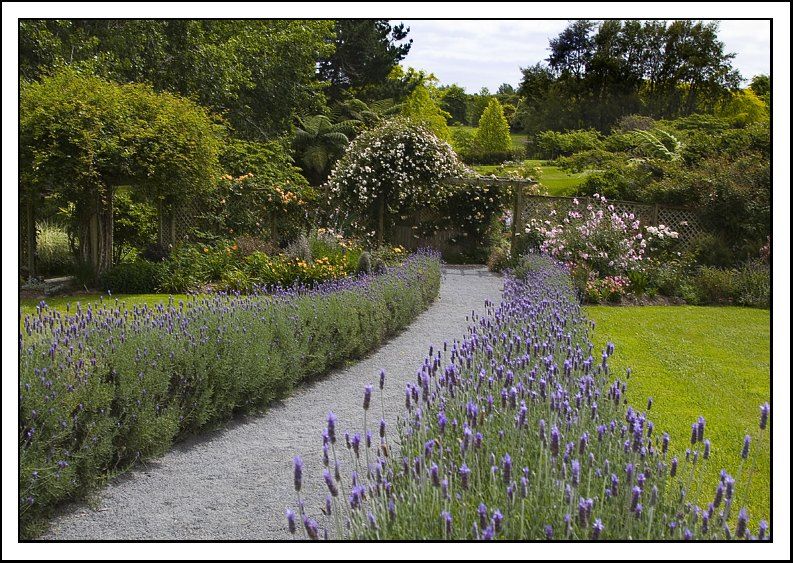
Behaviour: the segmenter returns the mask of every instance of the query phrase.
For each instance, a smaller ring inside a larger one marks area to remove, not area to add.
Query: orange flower
[[[238,250],[238,246],[239,245],[235,244],[231,247],[234,251]]]

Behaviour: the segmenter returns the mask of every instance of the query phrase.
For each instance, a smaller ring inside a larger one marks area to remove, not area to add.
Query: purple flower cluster
[[[710,509],[704,510],[692,504],[689,488],[697,485],[689,478],[706,466],[697,460],[711,458],[711,442],[705,438],[706,420],[701,417],[692,424],[690,450],[684,461],[670,456],[670,434],[658,431],[648,416],[651,400],[645,413],[625,405],[628,381],[610,371],[607,360],[615,351],[611,343],[599,354],[590,341],[591,323],[583,316],[565,267],[543,256],[529,256],[505,283],[502,303],[486,303],[483,316],[472,311],[465,336],[429,353],[405,393],[406,410],[397,427],[401,455],[388,457],[372,451],[364,468],[358,455],[350,456],[349,469],[356,472],[340,484],[351,491],[348,505],[334,512],[351,515],[335,533],[339,537],[370,539],[553,539],[572,540],[619,539],[722,539],[737,483],[725,473]],[[751,523],[746,512],[739,512],[734,537],[751,537]],[[381,523],[376,531],[366,521],[367,510]],[[761,523],[757,537],[767,537],[767,523]],[[371,399],[371,389],[365,393],[365,408]]]

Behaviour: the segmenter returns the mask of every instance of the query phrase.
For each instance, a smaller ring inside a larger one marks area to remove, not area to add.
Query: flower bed
[[[433,348],[405,393],[406,413],[398,428],[398,438],[386,432],[385,425],[362,429],[343,444],[331,414],[325,436],[326,483],[329,491],[323,519],[315,519],[299,504],[300,512],[287,511],[287,526],[296,533],[299,523],[310,538],[318,537],[321,526],[338,536],[365,539],[502,539],[541,540],[640,539],[669,540],[768,537],[767,523],[751,524],[743,503],[742,465],[737,480],[723,471],[709,506],[697,507],[687,500],[702,489],[704,476],[719,471],[703,418],[692,421],[691,443],[684,458],[672,457],[669,435],[653,427],[651,398],[642,412],[626,405],[627,375],[612,374],[608,365],[613,345],[598,353],[589,340],[590,323],[581,313],[567,268],[546,257],[529,255],[506,282],[502,304],[487,303],[484,316],[474,316],[464,339]],[[742,459],[748,464],[765,441],[770,407],[761,407],[759,430],[743,441]],[[302,485],[302,463],[295,459],[295,487]],[[371,385],[364,390],[364,410],[371,399]],[[742,448],[742,444],[715,445]]]
[[[293,288],[270,295],[203,295],[182,302],[129,308],[118,303],[80,309],[65,315],[41,306],[36,315],[24,316],[19,341],[20,393],[19,397],[20,523],[25,529],[60,501],[84,492],[112,473],[167,450],[175,440],[232,416],[236,412],[254,409],[284,395],[296,383],[373,349],[385,338],[404,327],[438,295],[441,267],[437,254],[423,252],[411,256],[403,264],[380,275],[336,280],[307,289]]]

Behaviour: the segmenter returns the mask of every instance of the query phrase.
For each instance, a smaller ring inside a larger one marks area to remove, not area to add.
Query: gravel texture
[[[304,462],[303,496],[308,513],[317,518],[327,492],[322,477],[322,436],[329,410],[338,415],[337,434],[343,442],[343,431],[361,431],[363,424],[362,396],[364,384],[375,385],[368,424],[376,438],[381,409],[377,380],[380,368],[387,368],[384,402],[387,427],[394,430],[397,415],[404,411],[404,390],[406,382],[413,380],[431,344],[437,346],[463,336],[471,310],[482,311],[485,298],[499,302],[503,281],[482,267],[446,266],[439,298],[403,332],[350,368],[340,369],[314,382],[303,384],[284,400],[270,406],[264,414],[236,419],[220,429],[182,442],[165,455],[111,481],[90,503],[74,503],[60,508],[43,540],[205,540],[270,540],[287,539],[285,508],[296,508],[291,459],[299,454]]]

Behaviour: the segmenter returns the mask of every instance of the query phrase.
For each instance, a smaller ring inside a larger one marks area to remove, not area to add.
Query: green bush
[[[691,302],[702,305],[719,304],[741,305],[755,307],[769,307],[771,297],[770,284],[770,266],[760,263],[746,263],[739,268],[723,269],[708,267],[703,267],[691,278],[690,283],[692,291],[690,297]]]
[[[503,244],[503,243],[493,247],[491,250],[487,260],[487,265],[490,272],[501,272],[510,267],[513,264],[509,243]]]
[[[440,262],[436,255],[419,254],[383,276],[347,281],[323,291],[284,295],[279,297],[210,295],[190,298],[185,303],[168,302],[157,308],[120,309],[107,305],[77,311],[65,321],[78,329],[69,333],[70,353],[65,346],[50,350],[54,341],[63,343],[56,314],[43,308],[41,329],[33,330],[29,316],[22,319],[19,367],[19,522],[24,535],[60,501],[85,493],[112,473],[168,449],[174,441],[228,419],[236,412],[255,410],[286,394],[298,382],[322,374],[345,361],[366,354],[408,324],[436,298],[440,285]]]
[[[160,278],[163,266],[159,263],[140,259],[128,262],[123,262],[113,266],[100,277],[100,284],[103,289],[115,293],[127,294],[150,293],[156,293],[160,286]]]

